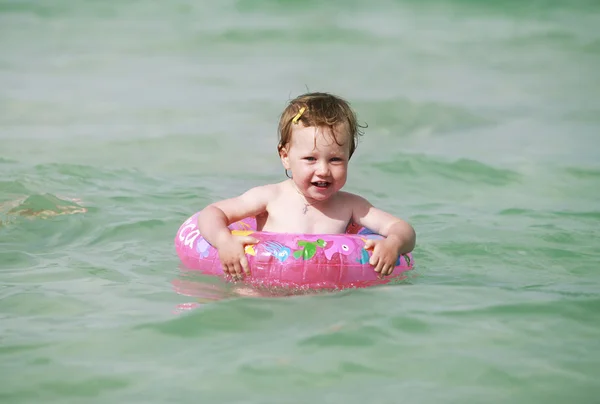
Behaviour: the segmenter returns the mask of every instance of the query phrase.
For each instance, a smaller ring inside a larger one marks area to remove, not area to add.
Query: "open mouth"
[[[312,185],[318,188],[324,189],[328,187],[330,184],[329,182],[323,181],[318,181],[316,182],[311,182]]]

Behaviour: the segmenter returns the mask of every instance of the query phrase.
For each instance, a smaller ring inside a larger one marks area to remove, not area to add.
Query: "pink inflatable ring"
[[[293,234],[256,231],[256,222],[254,218],[247,218],[228,226],[235,235],[250,235],[260,241],[256,245],[246,245],[245,251],[250,265],[251,275],[244,278],[245,282],[261,286],[309,289],[335,289],[372,286],[378,284],[384,284],[399,277],[404,272],[413,268],[413,261],[410,253],[400,257],[392,274],[380,280],[373,266],[368,263],[371,253],[363,248],[367,239],[379,239],[383,237],[366,229],[350,225],[345,234]],[[205,274],[220,276],[224,276],[218,255],[217,250],[202,237],[197,227],[197,212],[181,225],[175,237],[175,245],[177,253],[184,266],[193,270],[198,270]]]

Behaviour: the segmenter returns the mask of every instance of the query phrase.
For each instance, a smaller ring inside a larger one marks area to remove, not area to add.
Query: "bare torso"
[[[287,184],[281,183],[274,186],[279,187],[267,204],[267,208],[265,212],[257,216],[257,227],[259,231],[316,234],[343,234],[352,218],[352,210],[351,195],[344,192],[339,192],[328,200],[307,206],[302,196],[295,192],[286,192],[285,188]]]

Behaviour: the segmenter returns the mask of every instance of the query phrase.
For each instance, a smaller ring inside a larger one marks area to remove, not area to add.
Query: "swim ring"
[[[250,235],[260,241],[256,245],[246,245],[245,250],[249,263],[251,275],[244,277],[244,282],[269,287],[299,288],[306,289],[334,289],[364,287],[387,283],[413,268],[412,254],[401,255],[392,274],[380,279],[373,266],[368,263],[371,253],[364,248],[367,239],[382,239],[383,237],[357,225],[349,226],[346,234],[297,234],[264,232],[256,230],[256,221],[253,216],[234,223],[228,226],[234,235]],[[175,245],[178,256],[186,268],[211,275],[224,276],[217,250],[202,237],[197,227],[197,212],[181,225],[175,237]]]

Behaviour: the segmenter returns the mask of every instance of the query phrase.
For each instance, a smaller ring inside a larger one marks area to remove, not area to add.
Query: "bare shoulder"
[[[364,197],[354,194],[349,194],[345,196],[347,199],[347,204],[352,207],[352,219],[354,223],[369,229],[377,233],[387,236],[390,228],[399,222],[403,228],[409,225],[401,219],[392,214],[385,211],[375,206]]]
[[[276,198],[280,192],[279,188],[279,184],[267,184],[248,189],[240,195],[213,203],[212,206],[220,209],[226,216],[230,222],[233,222],[249,216],[255,216],[265,212],[270,201]]]
[[[275,184],[267,184],[254,187],[248,190],[241,195],[240,194],[240,198],[249,198],[259,200],[270,200],[275,197],[281,193],[281,186],[280,182]]]
[[[338,194],[339,201],[345,205],[351,207],[353,211],[364,209],[368,209],[373,206],[367,199],[359,195],[344,191],[340,191]]]

